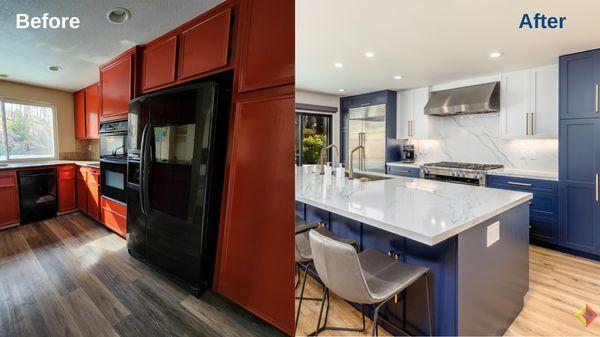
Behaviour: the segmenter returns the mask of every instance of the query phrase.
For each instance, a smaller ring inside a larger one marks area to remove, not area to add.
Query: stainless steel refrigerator
[[[350,161],[350,152],[357,146],[361,145],[365,148],[354,155],[353,166],[354,170],[385,173],[386,137],[386,104],[373,105],[349,109],[348,142],[347,157]]]

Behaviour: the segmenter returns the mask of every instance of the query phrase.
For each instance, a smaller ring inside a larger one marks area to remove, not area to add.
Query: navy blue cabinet
[[[533,194],[533,198],[530,203],[530,238],[533,242],[540,241],[555,244],[559,244],[559,209],[558,182],[550,180],[532,179],[518,177],[487,175],[486,182],[488,187],[526,192]]]
[[[600,207],[598,177],[600,169],[600,49],[559,57],[559,103],[560,117],[559,140],[559,191],[560,201],[559,246],[580,252],[600,255]]]
[[[402,176],[408,177],[419,178],[420,176],[420,168],[415,167],[393,166],[387,166],[387,174],[397,175]]]
[[[584,118],[598,117],[599,111],[598,85],[600,84],[600,49],[560,57],[559,66],[559,101],[560,119]]]
[[[600,171],[600,117],[591,119],[579,119],[561,120],[559,133],[560,137],[559,150],[560,164],[559,171],[560,179],[561,213],[560,244],[565,247],[593,254],[600,254],[600,204],[598,198],[598,175]]]

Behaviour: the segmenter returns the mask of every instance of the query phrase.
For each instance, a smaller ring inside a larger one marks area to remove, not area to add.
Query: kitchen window
[[[309,164],[317,164],[322,147],[332,144],[332,116],[327,114],[318,114],[296,111],[296,165]],[[331,153],[329,150],[325,162],[330,161]]]
[[[55,110],[53,106],[29,102],[4,99],[0,99],[0,115],[1,119],[0,128],[0,161],[16,161],[28,159],[41,159],[56,158],[57,151],[56,147],[55,120]]]

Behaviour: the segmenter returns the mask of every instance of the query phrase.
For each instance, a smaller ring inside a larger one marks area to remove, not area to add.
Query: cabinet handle
[[[534,135],[535,133],[534,115],[534,114],[536,114],[532,112],[531,115],[531,135]]]
[[[595,112],[598,113],[599,111],[599,91],[600,89],[598,84],[596,84],[595,87]]]
[[[511,185],[521,186],[528,187],[532,187],[532,184],[528,183],[514,182],[510,181],[506,182]]]
[[[596,173],[596,182],[595,180],[596,188],[596,202],[598,202],[598,173]]]
[[[410,121],[411,120],[407,121],[407,133],[408,137],[412,136],[410,134]]]
[[[526,135],[529,135],[529,113],[526,113]]]
[[[396,170],[398,169],[394,170],[395,172],[402,173],[411,173],[411,171],[407,170]]]

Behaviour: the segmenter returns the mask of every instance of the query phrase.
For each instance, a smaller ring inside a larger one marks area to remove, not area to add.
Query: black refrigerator
[[[231,92],[231,83],[229,79],[220,79],[157,92],[136,98],[129,103],[127,210],[127,244],[130,254],[144,262],[197,295],[210,286],[213,278],[223,184]]]

